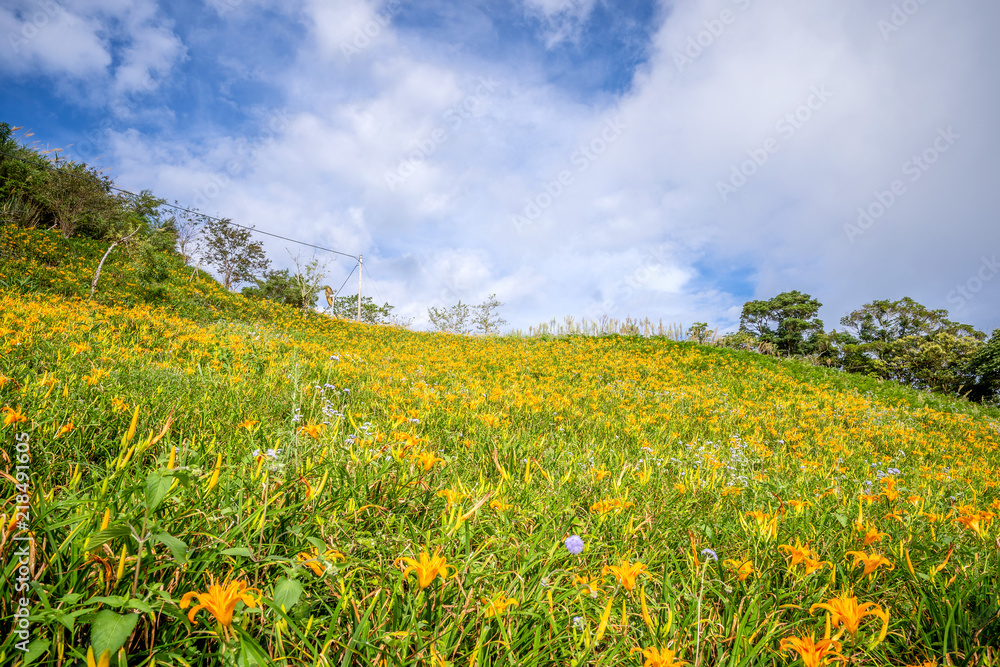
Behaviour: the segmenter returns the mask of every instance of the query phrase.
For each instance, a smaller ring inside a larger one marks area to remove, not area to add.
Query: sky
[[[685,327],[699,321],[723,331],[736,329],[743,303],[796,289],[817,298],[828,331],[847,313],[875,299],[911,298],[989,333],[1000,326],[1000,238],[996,186],[1000,179],[999,5],[993,0],[842,0],[835,2],[736,0],[531,0],[446,2],[442,0],[3,0],[0,17],[0,121],[32,130],[37,145],[104,168],[121,188],[149,190],[173,203],[365,259],[364,293],[426,329],[428,308],[479,303],[496,293],[509,328],[523,329],[554,319],[644,318]],[[357,294],[353,259],[317,251],[333,288]],[[276,269],[312,259],[314,250],[260,235]]]

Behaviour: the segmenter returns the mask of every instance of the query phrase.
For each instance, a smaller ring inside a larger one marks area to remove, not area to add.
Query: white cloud
[[[211,190],[205,210],[367,257],[383,296],[403,315],[425,321],[427,305],[480,301],[493,291],[507,304],[503,314],[520,328],[561,315],[596,313],[728,326],[737,319],[746,286],[726,283],[727,275],[743,275],[759,298],[795,288],[823,300],[828,327],[867,300],[910,295],[932,307],[945,307],[949,291],[975,274],[983,252],[1000,252],[1000,240],[989,195],[997,177],[998,136],[989,110],[996,107],[998,85],[988,69],[999,49],[988,30],[1000,11],[982,1],[966,7],[928,3],[887,41],[877,26],[892,4],[852,0],[833,5],[691,0],[673,4],[653,38],[654,54],[622,98],[595,105],[574,100],[529,62],[488,62],[463,55],[443,57],[434,45],[402,39],[393,21],[385,21],[364,49],[348,58],[341,47],[388,7],[367,2],[306,4],[309,37],[300,45],[295,65],[273,82],[283,92],[284,119],[270,138],[224,130],[201,144],[175,136],[124,135],[115,146],[123,176],[184,201]],[[865,233],[850,244],[843,227],[903,173],[903,163],[932,144],[939,128],[951,125],[962,137]],[[569,39],[558,30],[586,18],[594,4],[534,1],[524,7],[552,24],[546,38]],[[1000,279],[963,304],[963,316],[983,327],[1000,326],[989,305],[1000,290]],[[179,57],[166,33],[154,57],[135,66],[158,72]],[[733,168],[754,171],[723,200],[717,183],[730,180]],[[519,232],[513,222],[532,202],[542,210]],[[744,167],[765,145],[774,148],[760,167]],[[385,173],[402,175],[391,189]],[[342,281],[350,268],[347,261],[337,268]],[[621,127],[612,140],[607,123]],[[572,177],[556,189],[562,171]]]

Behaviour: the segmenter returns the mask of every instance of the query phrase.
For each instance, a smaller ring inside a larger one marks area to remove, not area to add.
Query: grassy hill
[[[29,605],[27,638],[10,633],[0,646],[0,664],[30,657],[38,664],[63,664],[108,652],[111,664],[450,665],[760,665],[819,664],[823,650],[859,665],[1000,664],[1000,422],[996,410],[801,364],[687,343],[632,337],[464,337],[354,324],[234,295],[174,257],[163,256],[155,281],[125,255],[112,254],[93,300],[84,299],[104,245],[39,231],[0,227],[0,428],[5,476],[0,539],[5,577]],[[0,615],[17,620],[21,597],[4,595]],[[30,517],[19,515],[18,504],[30,495]]]

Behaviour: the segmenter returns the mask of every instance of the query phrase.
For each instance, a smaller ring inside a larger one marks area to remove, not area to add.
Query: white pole
[[[359,254],[359,278],[357,320],[359,323],[361,320],[361,302],[362,284],[363,256]]]

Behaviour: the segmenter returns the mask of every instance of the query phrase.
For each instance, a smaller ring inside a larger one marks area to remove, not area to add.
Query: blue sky
[[[122,188],[143,189],[237,222],[364,257],[371,279],[364,291],[423,327],[428,307],[479,302],[496,292],[510,326],[524,328],[555,317],[644,317],[687,326],[698,320],[732,330],[744,302],[797,288],[821,300],[827,328],[868,300],[909,296],[987,331],[1000,326],[1000,234],[993,192],[1000,176],[1000,132],[994,123],[1000,83],[992,70],[1000,58],[1000,45],[993,34],[1000,8],[990,1],[850,0],[834,3],[686,0],[667,1],[527,0],[466,2],[387,0],[185,0],[9,0],[0,9],[0,120],[32,129],[35,141],[106,168]],[[310,252],[263,237],[275,266],[291,266],[288,252]],[[330,283],[338,287],[353,267],[342,257],[329,263]]]

